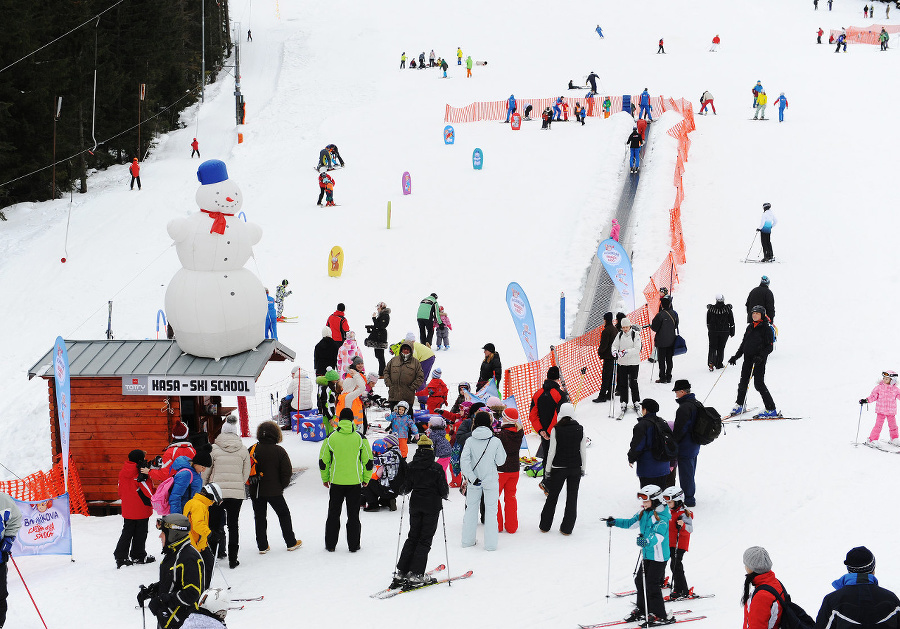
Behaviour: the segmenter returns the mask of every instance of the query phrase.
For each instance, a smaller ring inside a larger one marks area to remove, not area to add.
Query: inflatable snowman
[[[262,230],[260,226],[245,222],[236,216],[242,206],[242,195],[236,184],[229,179],[224,161],[208,160],[201,164],[197,174],[201,185],[196,194],[196,201],[201,210],[187,218],[177,218],[168,223],[167,230],[175,245],[182,267],[170,281],[165,298],[165,311],[179,347],[188,354],[217,359],[255,348],[264,340],[267,303],[265,290],[259,279],[250,271],[243,267],[252,255],[252,246],[261,240]]]

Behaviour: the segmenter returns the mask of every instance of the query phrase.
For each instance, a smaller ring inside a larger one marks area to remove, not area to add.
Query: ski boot
[[[640,417],[641,413],[641,404],[637,402],[636,401],[633,405],[634,410]]]
[[[418,574],[409,574],[407,581],[408,587],[413,588],[420,587],[433,584],[437,582],[436,578],[430,575]]]
[[[644,614],[639,608],[635,608],[623,621],[630,623],[644,620]]]
[[[407,574],[400,571],[395,571],[392,577],[391,583],[389,587],[391,589],[396,589],[406,587],[408,582],[407,579]]]
[[[739,405],[737,404],[732,408],[731,413],[732,416],[741,414],[746,410],[745,405]]]
[[[776,409],[771,410],[767,410],[761,413],[757,417],[760,419],[776,419],[782,417],[782,414]]]

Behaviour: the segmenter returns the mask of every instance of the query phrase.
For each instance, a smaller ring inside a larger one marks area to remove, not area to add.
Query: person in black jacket
[[[815,629],[848,629],[852,628],[873,629],[895,629],[900,627],[900,599],[892,592],[879,586],[877,580],[874,576],[875,558],[868,548],[861,546],[852,549],[847,553],[845,563],[848,573],[834,581],[832,585],[836,590],[825,597],[816,618]]]
[[[536,391],[532,397],[529,415],[529,419],[534,431],[541,439],[541,443],[536,454],[543,460],[546,468],[546,462],[550,441],[550,437],[558,419],[558,412],[562,404],[569,401],[567,393],[561,386],[561,374],[558,366],[552,366],[547,370],[546,379],[541,388]]]
[[[443,508],[442,501],[449,498],[449,490],[444,469],[435,460],[433,444],[429,438],[423,435],[419,439],[413,460],[409,463],[407,477],[400,491],[404,494],[410,494],[409,505],[410,529],[399,558],[391,587],[416,586],[423,585],[435,581],[434,577],[424,575],[427,559],[438,524],[438,520]]]
[[[500,389],[502,374],[502,367],[499,355],[496,351],[493,343],[488,343],[483,346],[484,354],[484,359],[480,367],[479,378],[476,385],[476,389],[480,389],[489,382],[492,377],[495,380],[498,390]]]
[[[707,304],[707,325],[709,342],[708,361],[708,367],[710,371],[723,368],[725,346],[729,337],[733,337],[735,333],[735,323],[731,304],[726,304],[722,294],[717,294],[715,304]]]
[[[672,309],[671,297],[667,296],[660,299],[660,309],[651,323],[651,329],[656,333],[655,342],[660,370],[660,376],[656,383],[670,383],[672,379],[672,371],[675,343],[679,321],[677,312]]]
[[[149,600],[149,609],[157,619],[159,627],[181,627],[189,616],[198,612],[206,568],[200,554],[192,544],[189,537],[190,523],[187,517],[181,514],[168,514],[157,520],[157,526],[163,546],[163,558],[159,567],[159,581],[146,587],[141,586],[137,599],[139,606],[143,608],[146,601]]]
[[[379,378],[383,377],[385,366],[385,350],[388,346],[388,337],[387,330],[390,320],[390,314],[391,310],[386,306],[385,302],[379,302],[376,307],[376,311],[372,315],[373,324],[365,327],[369,334],[363,343],[367,346],[373,348],[379,365],[378,374]]]
[[[761,306],[754,306],[751,313],[752,321],[747,327],[737,353],[728,360],[729,364],[734,365],[743,354],[744,358],[735,406],[732,410],[732,415],[742,413],[745,409],[745,399],[751,373],[753,374],[755,388],[760,394],[764,403],[766,411],[760,414],[761,418],[769,419],[781,416],[778,412],[774,401],[764,381],[767,357],[773,349],[774,337],[772,327],[766,317],[766,309]]]
[[[324,376],[328,370],[336,368],[337,364],[337,353],[330,328],[326,326],[322,330],[322,339],[314,346],[314,368],[316,376]]]
[[[575,407],[568,403],[561,405],[558,415],[559,419],[551,435],[550,444],[544,470],[544,483],[547,495],[541,514],[539,527],[542,532],[549,532],[554,517],[558,499],[564,483],[567,489],[566,504],[563,519],[560,526],[560,532],[567,536],[572,533],[577,515],[577,501],[580,481],[585,472],[586,460],[586,441],[583,428],[574,418]]]
[[[283,539],[289,551],[300,547],[302,542],[295,538],[290,511],[283,494],[284,489],[289,485],[292,474],[292,467],[289,455],[279,444],[283,439],[280,427],[275,422],[266,421],[259,424],[256,435],[258,442],[253,453],[259,478],[256,497],[251,496],[255,522],[256,541],[260,554],[268,553],[270,549],[267,536],[267,508],[271,505],[279,520]]]
[[[627,139],[625,144],[629,147],[630,153],[630,172],[634,173],[638,172],[640,165],[640,149],[643,143],[643,141],[639,132],[636,123],[633,128],[633,131]]]
[[[759,285],[750,291],[746,302],[747,314],[747,322],[752,323],[751,313],[754,306],[763,306],[770,321],[774,321],[775,312],[774,299],[774,295],[769,287],[770,281],[766,275],[761,277],[761,281]]]
[[[693,440],[693,428],[698,413],[702,405],[691,391],[691,386],[688,380],[680,379],[675,382],[673,390],[678,406],[674,419],[673,436],[678,445],[678,475],[681,488],[684,493],[684,504],[688,507],[696,507],[695,490],[695,474],[700,445]]]
[[[612,395],[613,376],[615,365],[615,359],[611,350],[612,344],[618,332],[617,328],[613,324],[613,315],[611,311],[604,314],[604,326],[600,338],[598,349],[598,355],[603,362],[601,389],[597,397],[592,400],[593,402],[600,403],[608,401]]]

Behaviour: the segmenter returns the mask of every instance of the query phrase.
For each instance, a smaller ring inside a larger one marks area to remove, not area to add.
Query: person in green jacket
[[[471,56],[466,57],[467,78],[470,78],[472,75],[472,70],[473,62]]]
[[[405,50],[401,55],[401,60],[400,69],[404,69],[406,65],[407,56],[406,55]]]
[[[351,553],[360,549],[361,527],[359,516],[361,499],[361,487],[367,485],[372,476],[373,467],[370,443],[354,429],[353,413],[351,409],[345,408],[340,412],[337,430],[324,441],[320,450],[319,465],[323,485],[329,489],[329,501],[325,532],[325,547],[330,552],[334,552],[339,536],[342,505],[346,502],[348,516],[346,527],[348,546]]]
[[[437,301],[438,297],[436,293],[432,293],[421,301],[417,313],[417,320],[419,328],[421,343],[430,347],[434,333],[434,322],[438,320],[439,306]]]

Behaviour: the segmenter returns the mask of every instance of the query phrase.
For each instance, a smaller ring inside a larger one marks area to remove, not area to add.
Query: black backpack
[[[651,455],[658,461],[670,461],[677,458],[678,450],[678,446],[673,433],[667,422],[660,418],[656,417],[651,421],[654,425],[654,432]]]
[[[713,407],[706,407],[696,400],[697,411],[691,433],[692,440],[699,445],[707,445],[711,443],[720,435],[723,426],[720,414]]]
[[[775,596],[783,610],[780,625],[781,629],[814,629],[815,625],[815,621],[798,605],[792,602],[791,597],[779,580],[779,582],[784,592],[784,598],[772,587],[767,585],[759,585],[754,592],[754,596],[760,590],[764,590],[769,592]]]

